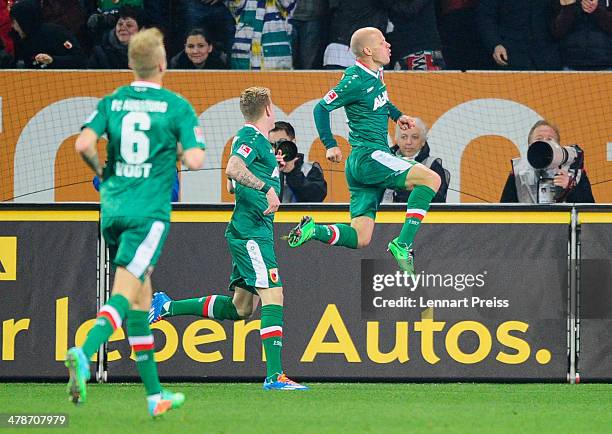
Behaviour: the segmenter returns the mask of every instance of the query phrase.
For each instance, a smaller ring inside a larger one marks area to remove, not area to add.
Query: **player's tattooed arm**
[[[247,167],[241,158],[234,155],[229,158],[226,170],[226,174],[229,178],[234,179],[237,183],[256,190],[262,190],[266,184],[254,175]]]

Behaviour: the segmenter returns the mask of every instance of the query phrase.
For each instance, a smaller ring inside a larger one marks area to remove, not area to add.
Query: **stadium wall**
[[[429,141],[433,154],[442,158],[452,176],[447,202],[498,202],[510,167],[510,159],[526,152],[526,137],[532,123],[545,117],[561,126],[562,144],[579,143],[585,149],[586,165],[597,203],[612,202],[612,190],[606,182],[612,179],[612,138],[609,125],[609,115],[612,111],[612,72],[584,73],[529,73],[459,72],[421,73],[390,72],[385,74],[391,100],[404,112],[420,117],[431,127]],[[84,120],[95,108],[99,98],[131,80],[131,73],[115,71],[0,71],[0,201],[37,202],[97,201],[97,194],[91,185],[91,173],[73,152],[74,140]],[[170,71],[164,80],[167,87],[184,95],[194,106],[204,130],[208,151],[204,170],[196,172],[181,172],[182,202],[232,202],[224,189],[223,172],[228,156],[232,136],[243,123],[238,107],[238,97],[242,89],[253,84],[271,87],[277,118],[290,121],[297,129],[299,149],[308,159],[322,163],[329,186],[327,202],[348,202],[348,192],[343,173],[343,164],[333,166],[325,160],[323,147],[318,139],[312,117],[312,107],[339,80],[340,72],[200,72]],[[346,155],[348,128],[343,110],[332,113],[332,127]],[[99,150],[104,154],[102,139]]]
[[[355,251],[312,244],[290,250],[284,242],[276,242],[279,270],[285,287],[284,364],[294,377],[310,379],[404,381],[568,381],[579,373],[583,380],[611,380],[612,364],[609,335],[612,276],[610,257],[612,206],[520,206],[434,205],[417,239],[417,266],[423,279],[434,276],[432,285],[423,280],[417,285],[393,280],[397,269],[385,250],[387,241],[395,236],[403,217],[402,207],[383,205],[371,247]],[[97,204],[44,205],[4,204],[0,208],[0,302],[1,379],[62,379],[66,376],[62,361],[67,347],[83,342],[99,305],[106,297],[105,251],[99,245]],[[251,320],[223,324],[195,317],[175,318],[154,325],[160,375],[165,379],[188,380],[259,379],[263,370],[258,314]],[[232,206],[177,205],[174,212],[172,229],[154,276],[154,286],[176,298],[197,297],[212,293],[225,293],[231,265],[223,234]],[[123,330],[116,331],[109,344],[99,371],[110,380],[134,379],[133,363]],[[346,205],[321,205],[305,207],[288,206],[276,215],[276,234],[284,234],[305,213],[314,214],[319,222],[349,221]],[[398,307],[381,307],[383,300],[394,300]],[[580,256],[571,256],[574,247]]]

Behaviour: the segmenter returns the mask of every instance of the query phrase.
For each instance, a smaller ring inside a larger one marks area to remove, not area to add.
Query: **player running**
[[[297,247],[312,239],[333,245],[355,249],[367,246],[371,240],[378,208],[386,189],[413,189],[407,204],[406,218],[399,236],[388,244],[388,249],[396,259],[400,269],[409,273],[415,273],[412,246],[415,235],[440,185],[440,177],[424,165],[395,156],[390,151],[387,140],[388,118],[392,119],[403,129],[414,127],[414,119],[402,114],[390,101],[384,81],[382,67],[390,62],[390,45],[378,29],[367,27],[355,31],[351,38],[350,46],[357,59],[355,65],[346,69],[338,85],[328,92],[315,107],[313,114],[318,133],[327,150],[326,159],[336,163],[342,162],[342,154],[331,132],[329,112],[344,106],[349,124],[349,142],[353,148],[347,160],[345,172],[350,192],[351,224],[318,225],[308,215],[289,233],[288,242],[291,247]]]
[[[235,321],[250,317],[255,309],[254,297],[258,295],[262,301],[260,334],[265,351],[267,375],[262,387],[266,390],[304,390],[309,389],[287,378],[282,369],[281,357],[283,333],[283,290],[274,250],[273,229],[274,213],[280,205],[278,195],[280,191],[279,166],[283,156],[276,155],[268,138],[269,131],[274,128],[274,117],[270,92],[268,88],[252,87],[243,91],[240,97],[240,109],[247,123],[238,132],[233,141],[232,148],[226,171],[227,177],[235,181],[236,205],[225,233],[232,259],[232,271],[229,288],[234,293],[233,297],[221,295],[212,295],[192,299],[173,301],[163,292],[155,293],[149,317],[151,323],[174,316],[183,315],[195,315],[214,319]]]
[[[151,302],[151,273],[159,257],[168,233],[171,207],[171,192],[174,180],[177,155],[182,156],[184,164],[191,169],[199,169],[203,163],[205,146],[194,110],[186,100],[162,87],[162,79],[167,67],[162,34],[155,28],[137,33],[130,41],[128,51],[129,63],[136,80],[102,99],[86,123],[76,142],[76,150],[103,181],[101,188],[101,229],[110,252],[110,259],[116,270],[112,293],[107,303],[100,309],[94,326],[90,331],[82,347],[73,347],[68,352],[65,364],[69,370],[68,391],[74,404],[86,402],[86,383],[90,377],[90,359],[126,318],[128,339],[135,354],[136,365],[146,391],[148,412],[152,416],[158,416],[183,404],[185,398],[182,393],[173,393],[161,388],[154,356],[154,340],[148,323],[148,313]],[[108,162],[102,170],[96,147],[98,138],[105,133],[108,137],[107,150]]]

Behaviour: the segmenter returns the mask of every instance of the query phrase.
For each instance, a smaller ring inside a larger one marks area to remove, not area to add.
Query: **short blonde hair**
[[[128,48],[128,55],[130,67],[134,71],[138,78],[146,79],[155,75],[158,71],[158,64],[166,57],[165,49],[163,43],[163,35],[157,28],[152,28],[140,31],[133,36],[130,40]]]
[[[249,87],[242,92],[240,96],[240,109],[246,121],[255,122],[263,115],[265,109],[271,102],[271,93],[270,89],[263,87]]]

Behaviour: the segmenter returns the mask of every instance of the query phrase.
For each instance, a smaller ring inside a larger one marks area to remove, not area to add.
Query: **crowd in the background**
[[[612,0],[0,0],[0,68],[127,69],[127,45],[131,37],[143,27],[158,27],[165,35],[170,67],[175,69],[339,69],[353,64],[355,59],[348,46],[351,34],[358,28],[369,26],[379,28],[391,44],[393,57],[389,68],[405,70],[477,70],[488,69],[511,70],[612,70]]]

